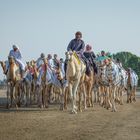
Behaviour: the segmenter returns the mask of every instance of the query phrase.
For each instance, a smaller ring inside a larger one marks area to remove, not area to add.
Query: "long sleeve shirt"
[[[9,56],[11,56],[15,58],[16,59],[17,59],[21,60],[22,58],[20,51],[18,49],[17,51],[11,50],[9,54]]]
[[[48,62],[49,67],[52,69],[54,68],[54,63],[53,59],[49,59]]]
[[[67,51],[71,51],[70,50],[78,52],[83,53],[85,46],[85,44],[83,40],[80,40],[75,39],[71,40],[67,48]]]
[[[37,68],[40,68],[44,63],[41,57],[37,59],[36,64]]]

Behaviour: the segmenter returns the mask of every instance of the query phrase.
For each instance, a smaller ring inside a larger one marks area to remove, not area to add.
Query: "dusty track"
[[[58,105],[51,105],[49,109],[43,110],[36,108],[22,108],[17,111],[13,109],[7,110],[1,106],[0,111],[0,140],[39,140],[54,140],[52,139],[60,140],[68,140],[72,139],[73,140],[106,140],[140,140],[140,98],[137,98],[137,103],[127,104],[125,103],[123,106],[117,105],[118,112],[114,113],[99,106],[100,105],[95,105],[94,108],[90,108],[83,112],[76,115],[72,115],[67,111],[62,112],[58,110]],[[3,104],[4,102],[4,99],[1,98],[0,102]],[[0,92],[1,97],[3,97],[4,93]]]

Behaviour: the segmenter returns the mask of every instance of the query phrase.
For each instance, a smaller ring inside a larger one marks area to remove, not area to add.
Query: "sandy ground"
[[[59,106],[57,105],[51,105],[49,109],[42,110],[37,108],[22,108],[18,111],[12,109],[8,110],[4,109],[2,105],[5,101],[4,97],[6,92],[0,90],[0,96],[4,98],[0,99],[1,106],[0,109],[0,140],[72,140],[129,140],[140,140],[140,98],[137,97],[137,102],[131,104],[117,105],[118,112],[114,113],[99,106],[100,105],[95,105],[94,108],[91,108],[76,115],[71,114],[67,111],[62,112],[58,110]]]

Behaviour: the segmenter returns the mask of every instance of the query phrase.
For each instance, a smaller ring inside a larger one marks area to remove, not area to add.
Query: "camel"
[[[120,82],[117,88],[117,94],[116,98],[117,96],[116,101],[121,105],[123,105],[123,96],[126,91],[127,87],[127,77],[126,70],[122,67],[121,67],[118,65],[117,65],[119,69],[120,78]]]
[[[85,73],[85,85],[87,97],[87,106],[92,107],[93,107],[93,89],[95,82],[95,76],[93,68],[92,67],[89,75],[86,75]]]
[[[118,84],[117,86],[116,83],[113,82],[116,82],[116,79],[118,80],[117,82],[119,82],[120,75],[119,77],[117,66],[113,63],[111,59],[109,60],[104,61],[106,62],[99,61],[101,62],[97,62],[98,70],[98,93],[99,91],[98,96],[99,96],[98,98],[100,105],[106,108],[107,109],[111,108],[114,113],[116,110],[115,101]],[[114,72],[114,68],[115,66],[115,70]],[[115,76],[115,80],[114,77],[114,75]],[[115,72],[115,75],[114,74]]]
[[[60,104],[60,110],[64,110],[64,108],[66,108],[65,104],[64,104],[65,102],[64,101],[66,94],[67,81],[65,79],[65,75],[62,74],[62,69],[60,65],[59,64],[58,68],[55,69],[55,72],[54,72],[50,69],[48,67],[47,71],[48,69],[48,74],[52,75],[51,76],[51,79],[49,80],[50,79],[46,79],[50,81],[51,82],[48,85],[49,88],[48,89],[50,90],[48,91],[50,96],[49,101],[52,102],[57,102],[57,100]]]
[[[108,102],[112,110],[112,112],[116,112],[117,111],[115,103],[115,99],[118,98],[117,91],[118,87],[120,87],[121,78],[118,66],[110,59],[109,58],[106,62],[106,78],[108,82],[108,89],[107,87],[109,95],[107,100],[107,104]]]
[[[48,83],[46,82],[48,82],[46,78],[47,72],[47,59],[44,59],[44,64],[42,66],[44,70],[43,69],[43,74],[41,75],[41,79],[40,84],[37,84],[36,89],[36,90],[38,97],[38,106],[41,108],[48,108],[48,85],[47,87]]]
[[[133,100],[135,103],[136,99],[135,97],[136,93],[136,88],[138,84],[138,77],[136,73],[131,69],[130,68],[128,72],[127,75],[128,73],[127,82],[127,103],[131,103]]]
[[[15,105],[18,109],[18,105],[19,107],[21,103],[20,104],[21,98],[21,90],[20,86],[21,82],[21,75],[19,67],[15,62],[14,58],[13,57],[9,57],[8,59],[9,63],[9,68],[7,74],[6,71],[6,63],[2,62],[1,63],[2,69],[3,67],[3,71],[6,75],[7,81],[7,108],[12,107],[13,101]]]
[[[32,91],[33,91],[32,88],[33,90],[32,85],[33,81],[32,70],[31,72],[32,68],[29,64],[27,64],[25,73],[24,80],[22,82],[22,92],[23,98],[22,98],[24,101],[24,105],[27,106],[31,105],[32,103],[32,98],[34,97],[35,99],[34,94]]]
[[[79,59],[76,53],[77,52],[69,52],[71,51],[65,53],[67,61],[68,61],[67,64],[66,78],[68,82],[68,87],[71,98],[72,104],[72,113],[76,114],[77,112],[76,98],[76,94],[78,89],[79,83],[80,85],[80,80],[84,78],[85,74],[86,67],[84,63],[81,61]]]
[[[81,106],[82,108],[81,99],[83,93],[84,105],[84,109],[87,109],[87,107],[93,107],[93,88],[95,80],[94,73],[93,69],[91,67],[91,70],[88,76],[85,72],[83,75],[80,80],[77,93],[78,93],[79,99],[79,105],[78,107],[80,108],[78,108],[81,113],[82,111],[82,110]]]
[[[96,76],[96,86],[98,89],[97,88],[97,93],[96,94],[98,95],[95,95],[96,99],[94,99],[98,101],[96,102],[99,102],[100,105],[107,108],[106,105],[106,99],[108,92],[107,94],[107,89],[108,81],[107,83],[105,74],[106,66],[102,61],[100,61],[98,62],[97,60],[96,64],[98,68],[98,74]]]
[[[27,67],[29,68],[30,66],[31,70],[32,80],[30,81],[28,80],[25,82],[26,86],[25,87],[27,88],[31,83],[31,87],[29,91],[30,93],[30,103],[37,103],[38,97],[37,92],[36,88],[37,89],[36,85],[39,74],[39,73],[36,66],[36,62],[33,60],[29,62],[27,62]],[[28,82],[29,84],[29,85],[27,84]]]

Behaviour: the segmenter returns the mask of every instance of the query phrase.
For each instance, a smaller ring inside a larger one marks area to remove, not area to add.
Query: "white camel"
[[[86,68],[85,64],[81,61],[79,59],[76,53],[77,52],[72,52],[68,51],[70,52],[66,52],[67,65],[66,78],[68,82],[68,87],[71,98],[72,104],[72,113],[76,113],[75,114],[77,113],[76,98],[76,94],[80,81],[80,80],[82,77],[83,76],[84,76]]]

